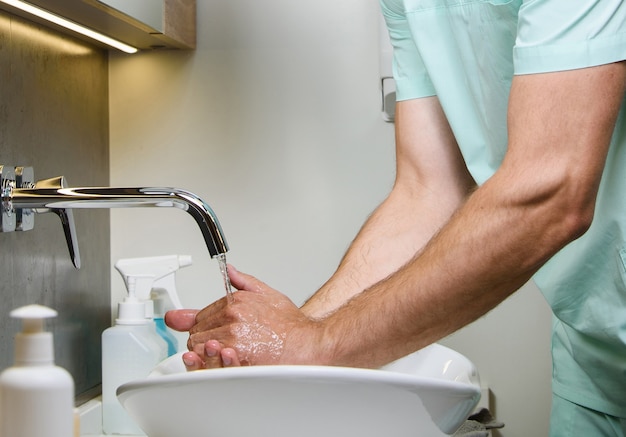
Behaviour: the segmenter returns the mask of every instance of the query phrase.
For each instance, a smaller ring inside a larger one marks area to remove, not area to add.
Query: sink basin
[[[370,437],[392,436],[397,437],[441,436],[453,433],[474,409],[480,398],[480,386],[477,372],[473,364],[461,354],[435,343],[377,370],[326,366],[261,366],[215,369],[186,372],[179,353],[165,360],[145,379],[126,383],[117,389],[118,399],[149,437],[176,437],[183,436],[206,437]]]

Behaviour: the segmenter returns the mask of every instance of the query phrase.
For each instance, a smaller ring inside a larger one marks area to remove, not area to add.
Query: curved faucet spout
[[[28,208],[38,212],[56,212],[60,217],[67,216],[58,212],[78,208],[118,208],[141,207],[172,207],[181,209],[189,213],[195,220],[201,231],[210,254],[213,257],[226,253],[229,249],[217,217],[209,205],[196,195],[190,192],[176,188],[142,187],[67,187],[64,176],[39,181],[31,187],[13,189],[8,199],[13,209],[21,209]],[[70,251],[77,260],[77,247],[75,243],[75,235],[68,236],[68,231],[66,227],[66,234]],[[73,228],[73,219],[63,221],[65,228],[68,221]],[[69,234],[74,234],[74,230],[70,230]],[[72,253],[76,250],[76,258]]]

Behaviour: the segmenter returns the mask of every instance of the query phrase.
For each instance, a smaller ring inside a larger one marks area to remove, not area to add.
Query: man
[[[394,75],[397,87],[396,132],[397,178],[391,193],[364,224],[334,275],[300,310],[284,296],[254,278],[230,268],[231,281],[239,291],[231,305],[222,299],[201,311],[168,313],[169,326],[190,332],[190,351],[184,358],[188,369],[245,364],[300,363],[377,367],[438,340],[488,312],[533,276],[556,314],[553,333],[553,408],[550,435],[626,435],[626,199],[626,121],[622,110],[626,83],[626,5],[616,0],[380,0],[394,47]]]

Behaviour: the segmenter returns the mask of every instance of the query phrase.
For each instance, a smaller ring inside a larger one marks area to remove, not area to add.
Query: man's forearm
[[[397,166],[396,182],[391,193],[367,220],[348,250],[334,275],[301,309],[310,316],[317,318],[330,313],[355,295],[391,274],[412,258],[444,224],[462,203],[475,184],[466,168],[454,137],[436,96],[410,101],[399,102],[396,111],[396,144]]]
[[[332,364],[365,367],[377,367],[438,340],[471,322],[486,313],[525,283],[553,249],[541,255],[535,249],[536,241],[528,241],[527,235],[539,236],[539,223],[529,223],[527,210],[514,215],[509,211],[494,209],[483,200],[489,187],[484,185],[422,252],[393,275],[373,286],[336,311],[322,322],[325,327],[322,342],[327,348],[322,353],[328,354],[323,360]],[[352,335],[337,335],[350,331]]]
[[[333,311],[355,295],[393,273],[410,259],[432,236],[438,228],[453,212],[452,208],[434,207],[439,199],[430,199],[426,196],[420,199],[406,199],[404,195],[396,191],[392,193],[374,212],[365,223],[343,258],[336,272],[301,309],[311,317],[321,317]],[[424,205],[430,202],[430,206]]]

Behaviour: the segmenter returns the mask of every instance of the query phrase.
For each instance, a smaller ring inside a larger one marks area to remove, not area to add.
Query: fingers
[[[236,351],[232,348],[224,348],[217,340],[210,340],[205,343],[205,353],[206,359],[205,364],[205,368],[228,367],[238,367],[241,365]]]
[[[224,348],[221,353],[221,359],[224,367],[237,367],[241,366],[239,358],[236,351],[231,348]]]
[[[183,362],[185,366],[187,371],[198,370],[204,368],[204,363],[200,356],[194,352],[187,352],[182,355]]]
[[[255,292],[259,292],[263,291],[268,288],[267,285],[253,276],[240,272],[233,266],[229,264],[228,267],[228,274],[232,285],[238,290],[248,291]]]
[[[217,340],[210,340],[203,344],[205,363],[205,368],[213,368],[222,367],[223,363],[221,358],[222,346]]]
[[[175,330],[180,332],[189,331],[196,323],[196,317],[198,313],[198,310],[186,309],[180,310],[174,310],[166,312],[164,319],[167,326]]]
[[[207,369],[223,367],[240,367],[241,363],[235,350],[231,348],[223,348],[221,344],[215,340],[211,340],[202,345],[196,345],[193,351],[187,352],[182,356],[183,362],[187,371],[193,371],[203,369]]]

